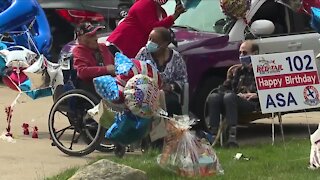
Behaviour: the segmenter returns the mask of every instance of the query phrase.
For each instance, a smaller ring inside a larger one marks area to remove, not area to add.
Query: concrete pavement
[[[47,121],[49,112],[52,105],[52,101],[51,97],[35,100],[33,100],[24,95],[20,98],[20,102],[14,108],[12,120],[12,130],[16,143],[9,143],[0,139],[0,180],[15,180],[24,179],[28,180],[41,179],[57,174],[67,168],[84,165],[98,153],[93,153],[85,157],[70,157],[65,155],[56,148],[51,146],[51,141],[49,137]],[[6,115],[4,111],[5,106],[10,104],[17,94],[18,93],[0,85],[0,134],[5,131],[6,125]],[[39,129],[39,139],[34,139],[30,136],[23,135],[22,124],[27,123],[31,126],[37,126]]]

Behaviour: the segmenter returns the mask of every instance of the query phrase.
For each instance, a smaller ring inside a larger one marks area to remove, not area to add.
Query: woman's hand
[[[238,96],[249,101],[250,100],[258,98],[258,97],[257,93],[239,93]]]
[[[179,4],[176,4],[175,11],[173,15],[175,21],[182,13],[186,12],[186,11],[182,4],[181,3],[177,3]]]
[[[162,90],[169,92],[174,90],[174,86],[171,84],[167,83],[163,85]]]
[[[106,67],[107,71],[110,75],[115,76],[115,66],[113,65],[107,65]]]

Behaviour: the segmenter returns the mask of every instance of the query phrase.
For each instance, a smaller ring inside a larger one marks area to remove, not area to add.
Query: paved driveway
[[[52,147],[49,137],[47,122],[48,114],[52,105],[51,97],[35,100],[30,99],[23,95],[20,99],[20,103],[14,108],[12,120],[12,132],[15,137],[16,143],[9,143],[0,139],[0,180],[37,179],[43,179],[46,177],[54,175],[67,168],[82,165],[94,157],[98,153],[94,153],[88,156],[79,158],[67,156],[60,152],[56,147]],[[6,129],[6,122],[4,108],[11,103],[17,93],[5,87],[0,86],[0,135]],[[27,123],[31,126],[37,126],[39,129],[39,139],[34,139],[29,136],[25,136],[21,127],[22,123]]]

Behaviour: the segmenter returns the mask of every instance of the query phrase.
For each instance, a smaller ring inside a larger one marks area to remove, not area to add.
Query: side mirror
[[[271,21],[267,20],[257,20],[253,22],[250,27],[251,28],[251,32],[255,35],[268,35],[273,33],[275,29],[275,25]]]

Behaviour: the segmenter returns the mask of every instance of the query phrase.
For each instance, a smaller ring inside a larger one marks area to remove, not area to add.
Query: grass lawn
[[[252,145],[243,146],[239,149],[235,149],[215,148],[224,170],[224,175],[209,177],[189,178],[192,179],[199,179],[203,180],[210,179],[214,179],[237,180],[235,179],[256,180],[264,179],[271,180],[281,180],[285,179],[292,180],[309,180],[320,179],[320,170],[308,170],[308,166],[310,151],[310,143],[309,139],[286,139],[285,145],[281,141],[272,146],[271,143],[265,143],[252,146]],[[186,178],[177,176],[175,174],[162,169],[156,163],[157,152],[151,152],[144,155],[126,155],[122,160],[115,157],[100,157],[97,159],[105,158],[145,171],[150,179],[173,180],[177,180],[188,179]],[[62,173],[58,177],[49,178],[49,180],[62,179],[66,179],[74,173],[76,169],[72,169]],[[245,156],[250,158],[250,161],[242,160],[234,160],[233,157],[237,152],[241,152]]]

